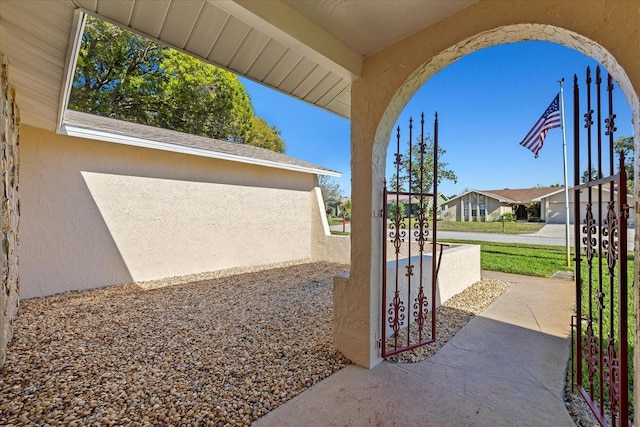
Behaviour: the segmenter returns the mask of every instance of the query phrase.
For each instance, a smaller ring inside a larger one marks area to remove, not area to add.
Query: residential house
[[[536,187],[534,188],[491,190],[470,190],[458,196],[454,196],[440,205],[443,219],[454,221],[496,221],[501,219],[504,214],[514,213],[517,220],[540,220],[540,204],[539,197],[550,193],[558,189],[558,187]]]

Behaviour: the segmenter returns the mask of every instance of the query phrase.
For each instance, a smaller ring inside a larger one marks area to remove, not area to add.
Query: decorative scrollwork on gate
[[[429,312],[428,306],[429,306],[428,300],[424,292],[424,287],[420,286],[418,294],[414,301],[413,308],[414,310],[413,315],[416,320],[416,322],[418,329],[419,339],[422,340],[422,337],[425,330],[425,321],[427,320]]]
[[[614,339],[609,337],[606,356],[604,358],[604,369],[603,373],[604,377],[606,390],[608,391],[609,397],[609,408],[613,423],[611,424],[615,425],[615,421],[618,410],[620,395],[620,362],[617,357]]]
[[[582,230],[584,235],[583,239],[583,243],[585,246],[585,251],[587,260],[590,267],[596,250],[596,228],[592,210],[592,204],[588,203],[586,207],[586,216]]]
[[[406,155],[401,155],[401,144],[400,127],[397,127],[394,160],[395,172],[388,189],[386,181],[383,191],[384,207],[381,212],[383,221],[382,321],[381,357],[388,357],[434,342],[436,335],[436,286],[437,274],[436,255],[437,171],[438,153],[437,114],[434,123],[433,146],[428,145],[424,130],[424,116],[422,114],[417,146],[413,144],[413,119],[409,120],[408,149]],[[392,254],[387,255],[387,244]],[[429,185],[434,189],[428,192]]]
[[[388,312],[389,316],[388,321],[393,331],[393,338],[397,341],[399,334],[405,319],[405,309],[404,302],[400,299],[399,291],[395,291],[393,300],[390,305]]]
[[[598,356],[598,349],[597,347],[593,329],[593,324],[591,319],[589,319],[588,322],[584,339],[584,356],[587,363],[588,375],[588,379],[589,383],[593,386],[594,377],[596,372],[598,368],[599,357]]]
[[[413,234],[418,244],[420,252],[423,252],[425,244],[429,236],[428,223],[426,220],[424,206],[422,205],[419,209],[416,220],[413,224],[414,229]]]
[[[603,237],[602,241],[603,247],[606,251],[606,256],[608,269],[611,276],[615,274],[616,263],[618,256],[618,239],[619,233],[615,202],[611,200],[608,204],[607,213],[607,218],[604,223],[605,223],[602,233]]]
[[[628,275],[627,246],[627,179],[624,155],[620,154],[616,172],[615,161],[615,115],[613,111],[613,78],[608,76],[607,84],[608,112],[604,112],[602,106],[600,66],[596,70],[595,106],[592,110],[590,69],[587,69],[586,101],[581,102],[577,76],[574,76],[574,206],[576,309],[575,318],[582,320],[571,324],[575,335],[575,354],[572,358],[572,383],[602,426],[627,427],[630,421],[629,398],[631,383],[629,376],[629,351],[630,345],[628,324],[633,321],[628,314],[628,296],[633,286]],[[586,130],[586,144],[581,144],[580,108],[586,103],[586,112],[583,116]],[[583,183],[581,173],[585,170],[597,172]],[[583,219],[579,206],[586,206]]]

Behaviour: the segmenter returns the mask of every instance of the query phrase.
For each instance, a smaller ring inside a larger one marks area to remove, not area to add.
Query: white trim
[[[86,14],[77,8],[74,12],[73,25],[70,34],[70,38],[66,56],[64,74],[62,82],[61,93],[59,101],[56,129],[61,129],[63,125],[66,111],[68,107],[68,103],[74,79],[78,55],[80,48],[86,20]]]
[[[300,172],[338,177],[343,175],[338,172],[330,171],[267,160],[225,153],[163,142],[146,139],[132,137],[74,126],[63,124],[60,129],[60,133],[65,135],[120,144],[185,154],[231,161]]]

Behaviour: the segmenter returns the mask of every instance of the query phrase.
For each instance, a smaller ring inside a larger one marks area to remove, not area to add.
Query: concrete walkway
[[[513,282],[513,286],[482,313],[473,319],[433,357],[417,364],[395,364],[384,362],[370,370],[351,365],[341,370],[255,422],[254,426],[528,426],[574,426],[563,402],[564,375],[569,353],[570,318],[574,308],[574,282],[535,278],[485,271],[482,276]]]

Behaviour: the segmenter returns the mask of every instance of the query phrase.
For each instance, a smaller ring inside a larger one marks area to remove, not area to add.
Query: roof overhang
[[[360,77],[364,58],[420,30],[438,22],[475,2],[477,0],[446,0],[414,1],[410,0],[348,1],[324,0],[305,2],[290,0],[152,0],[5,0],[0,3],[0,51],[9,58],[9,83],[17,89],[22,123],[54,131],[60,128],[75,64],[75,54],[82,26],[82,13],[88,13],[185,52],[196,57],[341,116],[349,118],[351,113],[351,83]]]

